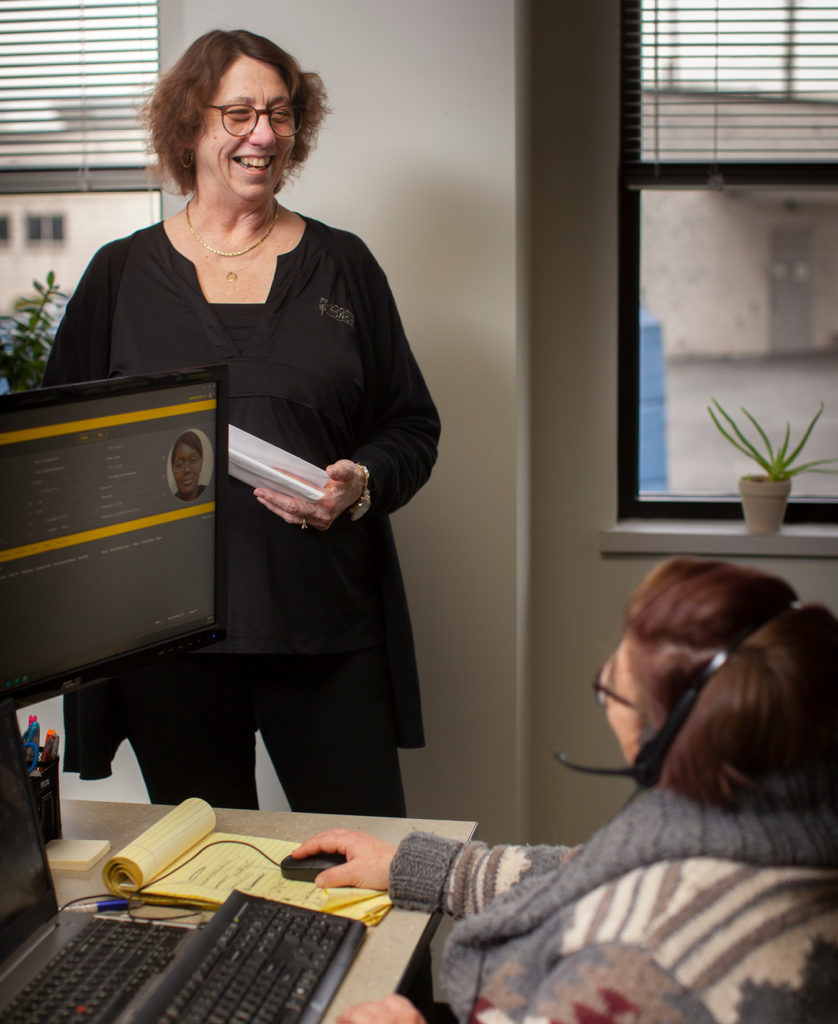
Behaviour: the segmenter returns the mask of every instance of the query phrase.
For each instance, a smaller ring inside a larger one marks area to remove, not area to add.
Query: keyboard
[[[367,931],[361,922],[305,908],[291,906],[234,892],[183,956],[166,975],[158,989],[135,1018],[137,1024],[223,1024],[317,1024],[344,977]]]
[[[75,938],[19,993],[2,1015],[3,1024],[62,1024],[67,1021],[99,1022],[112,1020],[118,1012],[153,975],[164,970],[173,958],[174,950],[183,940],[183,930],[124,920],[92,918]]]

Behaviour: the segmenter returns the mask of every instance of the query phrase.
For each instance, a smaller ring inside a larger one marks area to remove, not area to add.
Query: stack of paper
[[[309,501],[316,501],[323,497],[325,485],[329,479],[324,470],[270,443],[235,426],[229,425],[229,474],[254,487],[263,487]]]

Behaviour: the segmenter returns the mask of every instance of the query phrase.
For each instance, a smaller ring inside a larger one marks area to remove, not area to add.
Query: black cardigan
[[[417,748],[424,744],[419,683],[407,602],[388,513],[404,505],[426,481],[435,462],[440,426],[437,412],[406,339],[386,277],[364,243],[354,235],[307,218],[307,229],[313,231],[334,257],[345,280],[356,315],[365,386],[364,397],[355,435],[360,441],[349,457],[366,465],[375,484],[373,512],[378,559],[383,568],[381,583],[386,645],[399,746]],[[106,378],[110,375],[110,327],[125,263],[134,235],[109,243],[96,253],[68,304],[49,359],[43,382],[45,386]],[[111,775],[111,762],[126,732],[108,682],[65,696],[65,768],[89,780]],[[391,427],[390,409],[394,394],[398,395],[399,411],[397,428]]]

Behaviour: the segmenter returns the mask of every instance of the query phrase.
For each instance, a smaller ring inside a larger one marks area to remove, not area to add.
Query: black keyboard
[[[350,965],[367,929],[360,922],[304,908],[299,908],[234,892],[179,962],[169,971],[156,993],[135,1019],[139,1022],[160,1022],[164,1024],[227,1024],[313,1024],[321,1018]]]
[[[112,1020],[120,1007],[124,1006],[154,974],[162,972],[172,959],[175,948],[183,941],[184,933],[181,928],[161,927],[132,921],[92,918],[74,939],[23,989],[2,1014],[3,1024],[59,1024],[66,1021],[93,1022]]]

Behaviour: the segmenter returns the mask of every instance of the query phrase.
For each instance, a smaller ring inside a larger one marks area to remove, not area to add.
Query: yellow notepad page
[[[108,860],[103,870],[103,878],[109,891],[124,896],[136,893],[148,902],[197,904],[208,909],[216,909],[234,889],[265,898],[355,918],[371,925],[377,923],[392,905],[388,895],[379,891],[348,888],[324,890],[311,883],[285,879],[279,867],[280,861],[298,846],[299,842],[213,832],[216,817],[210,806],[198,798],[191,798],[167,814],[162,820]]]

